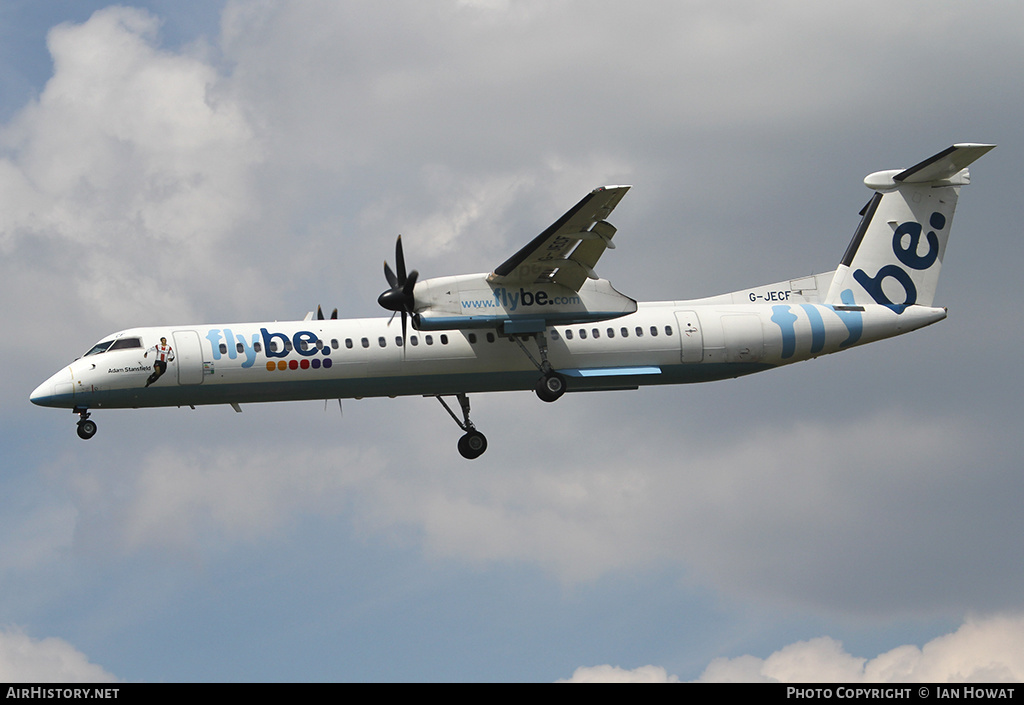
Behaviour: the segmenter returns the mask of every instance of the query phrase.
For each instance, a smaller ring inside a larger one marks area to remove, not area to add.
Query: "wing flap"
[[[611,240],[616,228],[604,221],[628,190],[630,186],[606,186],[594,190],[537,237],[494,270],[487,279],[491,283],[526,285],[534,283],[554,282],[578,291],[587,278],[598,278],[593,269],[605,250],[613,247]]]

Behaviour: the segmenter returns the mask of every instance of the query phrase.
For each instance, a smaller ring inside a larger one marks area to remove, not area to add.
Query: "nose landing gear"
[[[74,412],[79,414],[79,420],[77,423],[77,433],[80,438],[84,440],[89,440],[97,433],[97,424],[93,421],[89,419],[90,414],[86,408],[75,408]]]

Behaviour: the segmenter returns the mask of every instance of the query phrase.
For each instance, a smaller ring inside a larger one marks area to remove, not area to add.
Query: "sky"
[[[0,680],[45,681],[984,681],[1024,679],[1024,531],[1018,326],[1005,320],[1006,301],[1017,300],[1024,253],[1020,223],[1024,7],[1002,2],[807,3],[442,0],[435,2],[34,2],[0,2],[0,273],[3,283],[1,355]],[[96,412],[99,434],[87,443],[76,437],[73,413],[30,405],[32,388],[112,331],[137,326],[301,318],[319,304],[349,317],[381,316],[382,265],[402,233],[407,261],[425,277],[492,270],[599,184],[634,184],[614,214],[618,248],[602,257],[599,274],[639,301],[695,298],[834,269],[870,195],[861,180],[873,171],[908,167],[958,142],[996,143],[962,191],[935,304],[949,307],[948,320],[912,334],[751,377],[699,385],[573,395],[545,405],[529,392],[472,396],[474,422],[489,437],[489,452],[469,463],[455,452],[459,431],[436,401],[418,397],[320,402]]]

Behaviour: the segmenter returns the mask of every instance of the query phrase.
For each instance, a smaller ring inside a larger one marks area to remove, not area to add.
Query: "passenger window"
[[[353,348],[353,342],[351,338],[346,338],[345,341],[345,345],[347,349],[349,349]]]
[[[635,333],[637,337],[643,337],[643,331],[642,327],[638,326],[635,329]]]
[[[448,336],[445,334],[441,334],[440,337],[440,341],[442,345],[447,345],[448,343]]]
[[[368,338],[362,338],[361,340],[361,344],[363,348],[369,348],[369,342]]]
[[[386,347],[386,340],[384,336],[378,338],[379,347],[383,348]]]
[[[628,329],[629,328],[623,327],[620,330],[621,337],[626,338],[627,338],[629,334]]]
[[[425,341],[428,346],[433,344],[433,337],[429,334],[425,336]]]
[[[614,329],[612,328],[608,328],[607,331],[607,337],[610,338],[614,338],[615,336]]]
[[[650,328],[650,332],[653,337],[655,337],[658,335],[658,331],[656,326],[651,326]]]
[[[243,344],[240,342],[236,344],[236,351],[239,353],[244,353],[244,349]]]
[[[258,353],[262,352],[262,346],[260,342],[257,342],[253,344],[254,352]]]
[[[582,341],[583,340],[587,339],[587,331],[584,329],[580,329],[579,332],[579,337]]]
[[[414,335],[410,337],[410,341],[413,346],[418,346],[418,337]]]
[[[470,344],[476,344],[477,340],[477,337],[475,333],[469,333],[468,336],[468,340]]]
[[[573,331],[570,329],[566,329],[565,333],[565,337],[568,341],[573,339]]]
[[[401,336],[395,336],[396,346],[401,347],[403,347],[403,340]]]
[[[219,346],[219,350],[221,354],[227,354],[227,345],[224,343],[220,343]]]
[[[673,335],[672,334],[672,327],[667,325],[665,327],[665,334],[669,336]]]
[[[289,340],[285,340],[284,345],[284,347],[287,352],[291,352],[293,349],[293,345],[291,341]]]
[[[599,329],[595,328],[593,329],[592,330],[592,334],[594,339],[598,339],[600,337],[600,333]]]
[[[551,339],[557,341],[560,337],[558,331],[552,328],[551,333]]]
[[[491,343],[495,342],[495,337],[493,333],[489,332],[486,334],[487,342]]]

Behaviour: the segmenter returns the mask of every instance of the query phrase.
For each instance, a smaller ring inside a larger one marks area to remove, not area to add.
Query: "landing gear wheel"
[[[445,401],[441,395],[436,395],[437,399],[456,423],[466,433],[458,440],[458,450],[464,458],[472,460],[483,454],[487,447],[487,441],[484,435],[475,429],[474,425],[470,420],[470,403],[466,393],[459,393],[455,395],[459,402],[463,417],[461,421]]]
[[[553,402],[560,398],[566,390],[566,383],[563,376],[555,372],[550,372],[538,380],[535,390],[538,397],[545,402]]]
[[[458,449],[461,455],[467,459],[475,459],[484,453],[487,447],[487,441],[485,436],[478,431],[472,430],[461,437],[458,442]]]
[[[77,433],[80,438],[84,440],[90,439],[97,433],[97,424],[93,421],[86,419],[82,419],[77,426]]]

